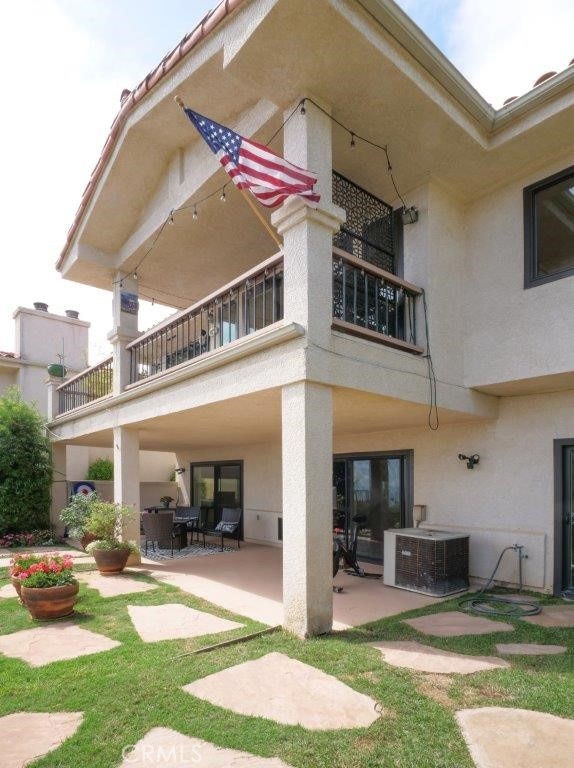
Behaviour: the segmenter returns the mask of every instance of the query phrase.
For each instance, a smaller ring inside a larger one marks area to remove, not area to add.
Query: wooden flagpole
[[[245,189],[239,189],[244,199],[254,214],[280,250],[283,248],[282,242],[277,234],[272,228],[260,211],[257,208],[253,200],[249,196],[249,195]],[[183,110],[185,109],[185,105],[182,99],[178,95],[174,96],[174,100],[179,107]]]

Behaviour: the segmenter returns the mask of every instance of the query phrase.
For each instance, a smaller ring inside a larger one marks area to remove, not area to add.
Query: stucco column
[[[46,381],[47,393],[47,402],[46,413],[47,421],[49,422],[55,419],[59,414],[59,396],[58,387],[62,385],[66,380],[60,377],[48,376]]]
[[[282,389],[282,467],[283,489],[283,603],[285,628],[303,638],[328,632],[332,626],[332,413],[332,393],[330,388],[308,382],[297,382]]]
[[[117,272],[114,277],[112,307],[113,313],[113,327],[108,336],[113,348],[113,395],[118,394],[123,391],[126,385],[130,383],[130,355],[125,346],[139,335],[138,324],[138,287],[137,280],[132,277],[126,277]]]
[[[182,473],[177,473],[175,478],[178,485],[179,493],[179,502],[181,506],[191,506],[191,481],[188,455],[176,452],[176,459],[177,467],[186,470]]]
[[[124,525],[122,535],[123,540],[132,541],[139,545],[140,539],[140,522],[139,518],[140,508],[139,448],[139,436],[137,431],[122,427],[114,427],[113,433],[114,443],[114,503],[133,507],[136,513],[132,521]],[[130,559],[130,563],[134,564],[134,559]]]
[[[303,326],[307,332],[308,343],[316,342],[323,345],[329,343],[332,315],[332,237],[345,219],[345,211],[332,204],[332,171],[331,120],[312,104],[307,102],[304,116],[298,111],[284,127],[284,155],[289,161],[315,172],[319,178],[315,189],[322,195],[318,205],[310,205],[300,198],[292,197],[272,215],[272,222],[283,237],[284,247],[284,317]]]
[[[67,449],[65,444],[56,443],[52,443],[51,449],[52,453],[52,462],[53,474],[50,521],[56,530],[58,534],[63,534],[64,526],[59,519],[59,513],[67,505],[68,501],[66,467],[66,457]]]

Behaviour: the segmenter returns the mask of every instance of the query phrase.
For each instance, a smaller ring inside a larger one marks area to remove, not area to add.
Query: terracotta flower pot
[[[94,556],[99,572],[103,575],[111,575],[121,573],[125,567],[130,553],[128,549],[123,549],[101,550],[95,549],[90,553]]]
[[[23,583],[21,593],[23,602],[34,619],[45,620],[62,618],[72,613],[78,596],[79,584],[75,583],[66,585],[42,588],[28,588]]]
[[[21,601],[22,599],[21,590],[22,584],[21,580],[17,578],[13,577],[11,577],[11,582],[17,593]]]

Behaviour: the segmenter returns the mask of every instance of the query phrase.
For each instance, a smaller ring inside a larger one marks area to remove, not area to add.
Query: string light
[[[226,198],[225,187],[223,187],[220,197],[220,201],[222,202],[226,202]]]
[[[137,271],[134,271],[133,275],[133,279],[137,281],[138,279],[138,275]]]
[[[195,220],[199,219],[198,218],[197,205],[194,205],[192,217]]]
[[[174,214],[173,216],[174,211],[172,210],[169,215],[169,223],[170,225],[174,225]]]
[[[304,98],[301,102],[300,114],[303,115],[307,114],[306,113],[305,102]]]
[[[350,137],[350,145],[351,147],[355,147],[356,146],[355,137],[354,133],[351,132]]]

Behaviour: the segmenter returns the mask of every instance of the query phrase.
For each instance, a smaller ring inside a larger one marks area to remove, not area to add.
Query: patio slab
[[[183,690],[203,700],[242,715],[261,717],[286,725],[300,725],[307,729],[322,730],[368,727],[380,717],[375,700],[354,690],[336,678],[316,668],[277,652],[272,652],[256,660],[245,662],[226,669],[184,686]]]
[[[90,587],[97,590],[101,596],[105,598],[118,596],[126,594],[137,593],[149,591],[157,588],[156,585],[141,581],[132,577],[127,574],[123,574],[108,576],[104,576],[99,573],[89,573],[77,573],[76,578]]]
[[[12,658],[18,658],[34,667],[39,667],[57,661],[66,660],[109,650],[120,645],[120,643],[107,637],[79,627],[69,622],[53,624],[0,636],[0,653]]]
[[[525,617],[523,620],[536,625],[549,628],[569,628],[574,627],[574,605],[555,605],[553,606],[544,606],[540,614],[533,616]]]
[[[574,720],[567,719],[536,711],[495,707],[460,710],[455,715],[474,762],[477,768],[547,768],[571,768],[574,751]]]
[[[385,662],[392,666],[430,673],[449,674],[470,674],[476,672],[510,667],[509,663],[496,657],[472,656],[450,652],[424,645],[415,641],[373,642],[369,644],[380,651]]]
[[[2,747],[1,768],[22,768],[37,759],[56,749],[67,739],[74,735],[83,720],[83,712],[38,713],[20,712],[5,716],[0,718],[0,743]]]
[[[282,591],[282,549],[277,547],[246,543],[231,555],[226,553],[205,557],[188,557],[159,563],[142,560],[142,567],[163,583],[167,583],[233,612],[272,626],[280,625],[283,620]],[[333,583],[343,587],[343,593],[333,595],[334,629],[344,629],[441,602],[442,598],[435,598],[387,586],[382,580],[358,578],[340,571]],[[383,571],[379,566],[369,565],[369,571]]]
[[[238,752],[237,750],[218,747],[210,742],[192,738],[169,728],[153,728],[135,744],[132,751],[128,753],[119,768],[180,768],[187,765],[199,765],[203,768],[291,768],[277,757],[259,757],[248,752]]]
[[[0,599],[5,599],[17,597],[17,593],[15,589],[12,584],[6,584],[0,588]]]
[[[128,606],[128,611],[134,627],[142,640],[147,643],[171,639],[183,639],[224,632],[242,627],[245,625],[215,616],[177,603],[155,606]]]
[[[558,655],[566,652],[567,648],[564,646],[558,645],[527,643],[512,643],[508,644],[498,644],[495,646],[498,653],[502,655],[525,655],[529,656],[536,655]]]
[[[508,632],[514,630],[513,626],[507,623],[496,621],[482,617],[472,616],[459,611],[449,611],[406,620],[404,622],[423,634],[441,637],[449,637],[473,635],[480,635],[501,632]]]
[[[177,731],[167,728],[157,727],[152,729],[139,741],[135,744],[132,751],[126,755],[119,768],[181,768],[185,766],[199,765],[203,768],[291,768],[278,758],[264,758],[247,753],[220,747],[203,740],[186,736]]]

